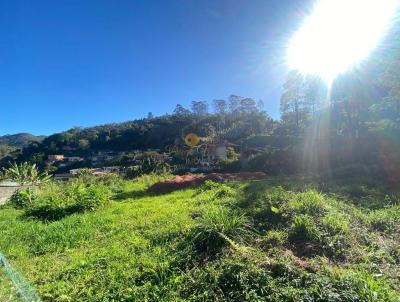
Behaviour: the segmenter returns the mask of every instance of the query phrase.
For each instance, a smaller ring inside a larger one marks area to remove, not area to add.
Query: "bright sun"
[[[311,14],[290,40],[287,53],[287,61],[290,68],[298,70],[303,73],[319,75],[329,82],[339,74],[347,70],[364,59],[377,44],[390,25],[399,6],[399,0],[318,0]]]

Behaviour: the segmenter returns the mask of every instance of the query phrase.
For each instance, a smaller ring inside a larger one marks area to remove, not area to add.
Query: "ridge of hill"
[[[23,148],[30,144],[28,143],[35,142],[40,142],[46,137],[44,136],[36,136],[29,133],[18,133],[16,134],[15,134],[0,136],[0,145],[6,145],[18,148]]]

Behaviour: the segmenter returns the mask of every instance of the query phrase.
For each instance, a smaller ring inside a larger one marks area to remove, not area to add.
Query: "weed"
[[[314,219],[310,216],[306,214],[301,214],[303,215],[296,216],[290,228],[289,233],[289,240],[293,242],[304,241],[318,241],[321,235],[318,229]]]
[[[249,221],[244,215],[238,214],[233,211],[223,207],[212,207],[203,214],[201,218],[198,219],[198,223],[194,231],[193,240],[198,250],[210,254],[217,252],[231,240],[241,242],[243,242],[247,236],[251,234],[251,227]]]

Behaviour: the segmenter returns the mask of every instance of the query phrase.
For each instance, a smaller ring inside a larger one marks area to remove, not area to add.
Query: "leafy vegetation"
[[[156,152],[142,152],[144,153],[138,156],[138,165],[129,168],[126,173],[126,177],[131,179],[147,174],[155,173],[158,174],[166,174],[170,172],[171,168],[169,164],[165,161],[161,155]]]
[[[400,269],[398,194],[381,194],[388,191],[385,187],[358,185],[354,179],[351,185],[336,185],[289,178],[271,178],[265,181],[222,184],[208,182],[196,189],[186,189],[160,195],[146,192],[146,188],[160,177],[154,175],[147,175],[134,180],[124,181],[115,176],[99,178],[84,176],[70,183],[48,183],[34,193],[33,201],[17,207],[12,203],[0,208],[0,249],[12,263],[36,288],[44,301],[287,301],[398,301]],[[47,216],[49,209],[59,211],[66,215]],[[1,290],[0,300],[4,300],[10,291]],[[40,209],[40,215],[32,215],[32,209]],[[71,207],[80,209],[76,211],[67,211]]]
[[[17,134],[0,136],[0,145],[6,145],[11,146],[17,148],[22,148],[28,145],[33,142],[39,142],[41,141],[46,137],[42,136],[35,136],[31,134],[27,133],[21,133]]]
[[[107,203],[110,195],[110,191],[108,187],[101,183],[96,184],[83,182],[79,179],[67,184],[52,183],[41,187],[38,193],[32,193],[32,189],[28,189],[21,191],[17,191],[11,199],[11,202],[24,209],[26,217],[33,217],[44,220],[57,220],[74,213],[95,210]]]
[[[24,162],[20,164],[14,163],[10,163],[8,168],[3,168],[3,172],[5,177],[10,179],[16,182],[21,186],[28,185],[33,185],[41,183],[48,181],[51,177],[46,173],[40,173],[36,165],[37,164],[33,164],[26,162]]]
[[[1,159],[10,155],[17,150],[16,148],[8,145],[6,145],[2,144],[4,145],[0,145],[0,159]]]

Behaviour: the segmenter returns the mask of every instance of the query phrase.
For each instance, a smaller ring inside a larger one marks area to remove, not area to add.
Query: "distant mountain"
[[[45,137],[46,136],[37,136],[27,133],[21,133],[17,134],[0,136],[0,145],[6,145],[18,148],[23,148],[30,144],[28,143],[35,142],[42,142]]]

